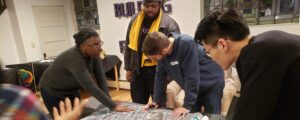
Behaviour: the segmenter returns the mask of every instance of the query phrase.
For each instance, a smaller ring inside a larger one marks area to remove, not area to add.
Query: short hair
[[[160,32],[151,32],[150,34],[149,32],[145,39],[143,43],[142,51],[143,51],[145,55],[157,55],[161,53],[164,48],[168,47],[169,43],[170,43],[167,36]]]
[[[203,18],[198,25],[195,34],[194,38],[197,42],[201,44],[203,40],[204,44],[209,44],[215,46],[217,42],[218,38],[224,37],[229,39],[233,41],[240,41],[247,37],[250,33],[250,32],[249,28],[242,15],[236,10],[231,8],[229,9],[225,9],[222,11],[216,11]]]
[[[99,35],[96,31],[92,29],[86,28],[87,29],[83,29],[78,32],[77,33],[73,35],[73,37],[75,40],[76,46],[78,47],[88,39],[91,37],[99,37]]]
[[[163,0],[143,0],[144,5],[146,3],[156,2],[163,3],[165,1]]]

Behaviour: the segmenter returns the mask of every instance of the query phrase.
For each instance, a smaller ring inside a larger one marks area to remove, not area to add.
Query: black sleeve
[[[163,16],[165,21],[162,21],[166,24],[166,28],[160,28],[160,29],[159,31],[164,33],[164,34],[168,36],[172,34],[171,33],[175,32],[175,33],[179,34],[181,33],[180,28],[178,24],[174,19],[167,15],[165,15]]]
[[[171,26],[170,24],[169,33],[174,32],[178,34],[181,34],[179,26],[175,20],[174,19]]]
[[[101,89],[95,84],[94,84],[92,76],[91,76],[87,67],[82,59],[75,59],[67,62],[71,62],[68,67],[68,69],[75,78],[80,85],[83,89],[89,92],[98,100],[103,104],[107,106],[108,108],[113,109],[116,105],[105,92]]]
[[[93,71],[99,87],[109,96],[110,96],[109,94],[109,90],[107,86],[105,73],[103,68],[102,61],[101,63],[100,59],[94,59],[94,71]]]
[[[266,120],[281,119],[288,120],[297,118],[300,104],[299,96],[300,94],[299,86],[300,54],[300,37],[295,35],[285,33],[278,31],[270,31],[261,34],[252,39],[252,43],[242,49],[236,65],[241,83],[241,88],[240,97],[236,105],[234,116],[234,120]]]
[[[275,106],[276,106],[278,97],[279,97],[282,88],[283,78],[284,74],[282,69],[275,67],[280,67],[279,62],[276,58],[272,58],[264,57],[269,54],[266,52],[262,52],[265,50],[260,49],[260,53],[258,49],[256,50],[242,51],[241,55],[236,64],[238,73],[241,81],[241,86],[240,97],[236,105],[234,116],[234,120],[258,120],[256,119],[265,120],[270,119]]]
[[[131,19],[127,29],[126,38],[126,44],[124,56],[124,66],[125,70],[131,70],[131,60],[132,52],[130,48],[128,47],[129,43],[129,37],[132,24],[135,18],[135,16],[133,16],[132,19]]]

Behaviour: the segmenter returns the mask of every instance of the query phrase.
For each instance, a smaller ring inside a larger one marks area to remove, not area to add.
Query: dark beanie
[[[87,29],[83,29],[78,32],[77,33],[73,35],[73,37],[75,40],[76,46],[78,47],[89,38],[92,37],[99,37],[99,35],[96,31],[92,29],[86,28]]]
[[[158,2],[163,2],[163,0],[143,0],[144,4],[145,3]]]

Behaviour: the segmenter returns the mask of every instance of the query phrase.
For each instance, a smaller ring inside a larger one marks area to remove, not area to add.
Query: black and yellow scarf
[[[129,39],[129,43],[128,47],[133,50],[137,52],[138,50],[138,45],[139,35],[142,23],[145,17],[145,15],[144,10],[141,10],[133,23],[130,30]],[[160,26],[161,18],[162,14],[162,10],[161,9],[158,18],[155,20],[153,22],[150,28],[149,32],[151,32],[158,31]],[[156,61],[146,62],[145,61],[147,58],[145,54],[143,52],[141,62],[141,67],[146,66],[153,66],[157,65],[157,63]]]

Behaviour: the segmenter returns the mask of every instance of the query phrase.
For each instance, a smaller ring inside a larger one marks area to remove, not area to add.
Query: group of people
[[[192,112],[200,112],[203,107],[205,114],[220,114],[224,83],[224,70],[228,69],[235,63],[241,83],[240,97],[236,105],[233,120],[257,120],[280,119],[291,119],[297,116],[297,108],[300,108],[299,98],[300,75],[298,72],[300,68],[300,36],[278,31],[273,31],[265,32],[255,36],[251,36],[249,28],[242,15],[236,9],[229,9],[212,12],[201,20],[196,29],[194,37],[188,35],[180,34],[180,30],[178,24],[160,9],[163,4],[163,0],[144,0],[144,7],[140,12],[133,16],[129,24],[126,37],[125,63],[126,79],[130,82],[132,102],[137,103],[146,104],[144,110],[161,107],[165,105],[166,92],[167,84],[173,79],[185,92],[184,102],[182,107],[174,109],[173,115],[176,117]],[[73,107],[81,110],[85,102],[79,102],[80,94],[86,91],[107,107],[114,111],[121,112],[127,112],[132,110],[127,107],[117,104],[112,100],[110,96],[101,62],[99,60],[99,55],[102,50],[103,42],[96,31],[89,29],[83,29],[74,35],[76,46],[69,49],[58,55],[54,62],[46,71],[43,75],[40,82],[41,91],[41,95],[46,106],[51,115],[57,116],[59,112],[55,108],[59,108],[72,107],[71,103],[74,103]],[[63,109],[59,109],[60,114],[72,112],[72,109],[67,108],[68,112]],[[151,95],[152,102],[147,101]]]
[[[146,104],[145,109],[153,107],[165,106],[166,91],[167,85],[172,79],[185,91],[183,107],[174,109],[173,115],[176,116],[184,115],[190,112],[200,112],[203,106],[205,114],[220,114],[224,83],[224,70],[228,69],[235,63],[241,84],[240,96],[233,114],[233,120],[253,120],[282,119],[293,119],[297,115],[296,111],[300,105],[298,101],[300,100],[298,86],[300,86],[300,74],[296,74],[300,67],[300,36],[280,31],[268,31],[255,36],[251,36],[249,28],[245,20],[238,10],[232,9],[221,10],[213,12],[201,20],[196,29],[194,37],[181,34],[177,23],[172,19],[161,13],[160,7],[164,2],[161,0],[144,0],[144,10],[132,18],[127,31],[126,41],[127,45],[125,53],[125,68],[127,72],[126,79],[131,82],[131,96],[134,102]],[[148,103],[149,96],[152,96],[152,102]],[[161,23],[158,28],[157,21]],[[168,22],[162,21],[168,19]]]

